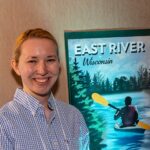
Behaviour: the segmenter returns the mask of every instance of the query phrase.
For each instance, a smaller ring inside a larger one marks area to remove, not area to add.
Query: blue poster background
[[[68,77],[69,95],[70,103],[76,106],[83,114],[90,132],[90,150],[98,150],[102,149],[106,150],[127,149],[150,149],[150,131],[146,129],[143,133],[136,132],[118,131],[114,129],[115,124],[121,122],[121,120],[114,120],[115,110],[109,107],[105,107],[93,101],[90,95],[95,92],[101,95],[112,104],[118,108],[124,107],[124,100],[127,95],[133,98],[133,105],[137,108],[139,116],[139,120],[148,124],[150,124],[150,61],[150,30],[145,30],[110,31],[80,32],[66,32],[65,35],[66,52]]]

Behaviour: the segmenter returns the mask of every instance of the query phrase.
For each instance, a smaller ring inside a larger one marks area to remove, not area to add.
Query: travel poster
[[[87,124],[90,134],[90,150],[113,150],[120,149],[125,150],[129,149],[146,150],[150,148],[150,130],[139,123],[143,123],[150,127],[150,29],[137,29],[135,30],[103,30],[89,31],[69,32],[65,32],[65,42],[66,50],[67,68],[69,95],[69,102],[81,111]],[[138,113],[138,120],[134,126],[124,127],[121,126],[122,122],[121,118],[115,119],[115,114],[120,111],[121,108],[125,106],[125,98],[129,96],[132,100],[132,104]],[[92,97],[93,93],[97,94]]]

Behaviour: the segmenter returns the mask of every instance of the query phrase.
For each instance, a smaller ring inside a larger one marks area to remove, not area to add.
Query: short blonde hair
[[[58,50],[58,44],[55,38],[51,33],[46,30],[40,28],[36,28],[34,29],[30,29],[24,32],[23,32],[17,37],[14,50],[13,53],[13,58],[16,62],[17,64],[19,61],[19,60],[21,53],[21,47],[24,42],[29,39],[34,38],[45,38],[50,40],[53,41],[56,46],[56,49],[58,57],[59,57]]]

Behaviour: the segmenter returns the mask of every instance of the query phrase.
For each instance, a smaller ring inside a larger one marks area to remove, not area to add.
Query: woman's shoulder
[[[18,114],[17,107],[17,106],[14,101],[9,101],[11,102],[8,102],[0,108],[0,118],[8,118],[14,115]]]

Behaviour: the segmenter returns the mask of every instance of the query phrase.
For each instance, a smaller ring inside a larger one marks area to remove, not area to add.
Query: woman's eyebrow
[[[40,57],[36,56],[31,56],[27,57],[27,59],[38,59]],[[57,58],[57,56],[55,55],[49,55],[44,58]]]
[[[33,56],[29,56],[28,59],[37,59],[39,57]]]

